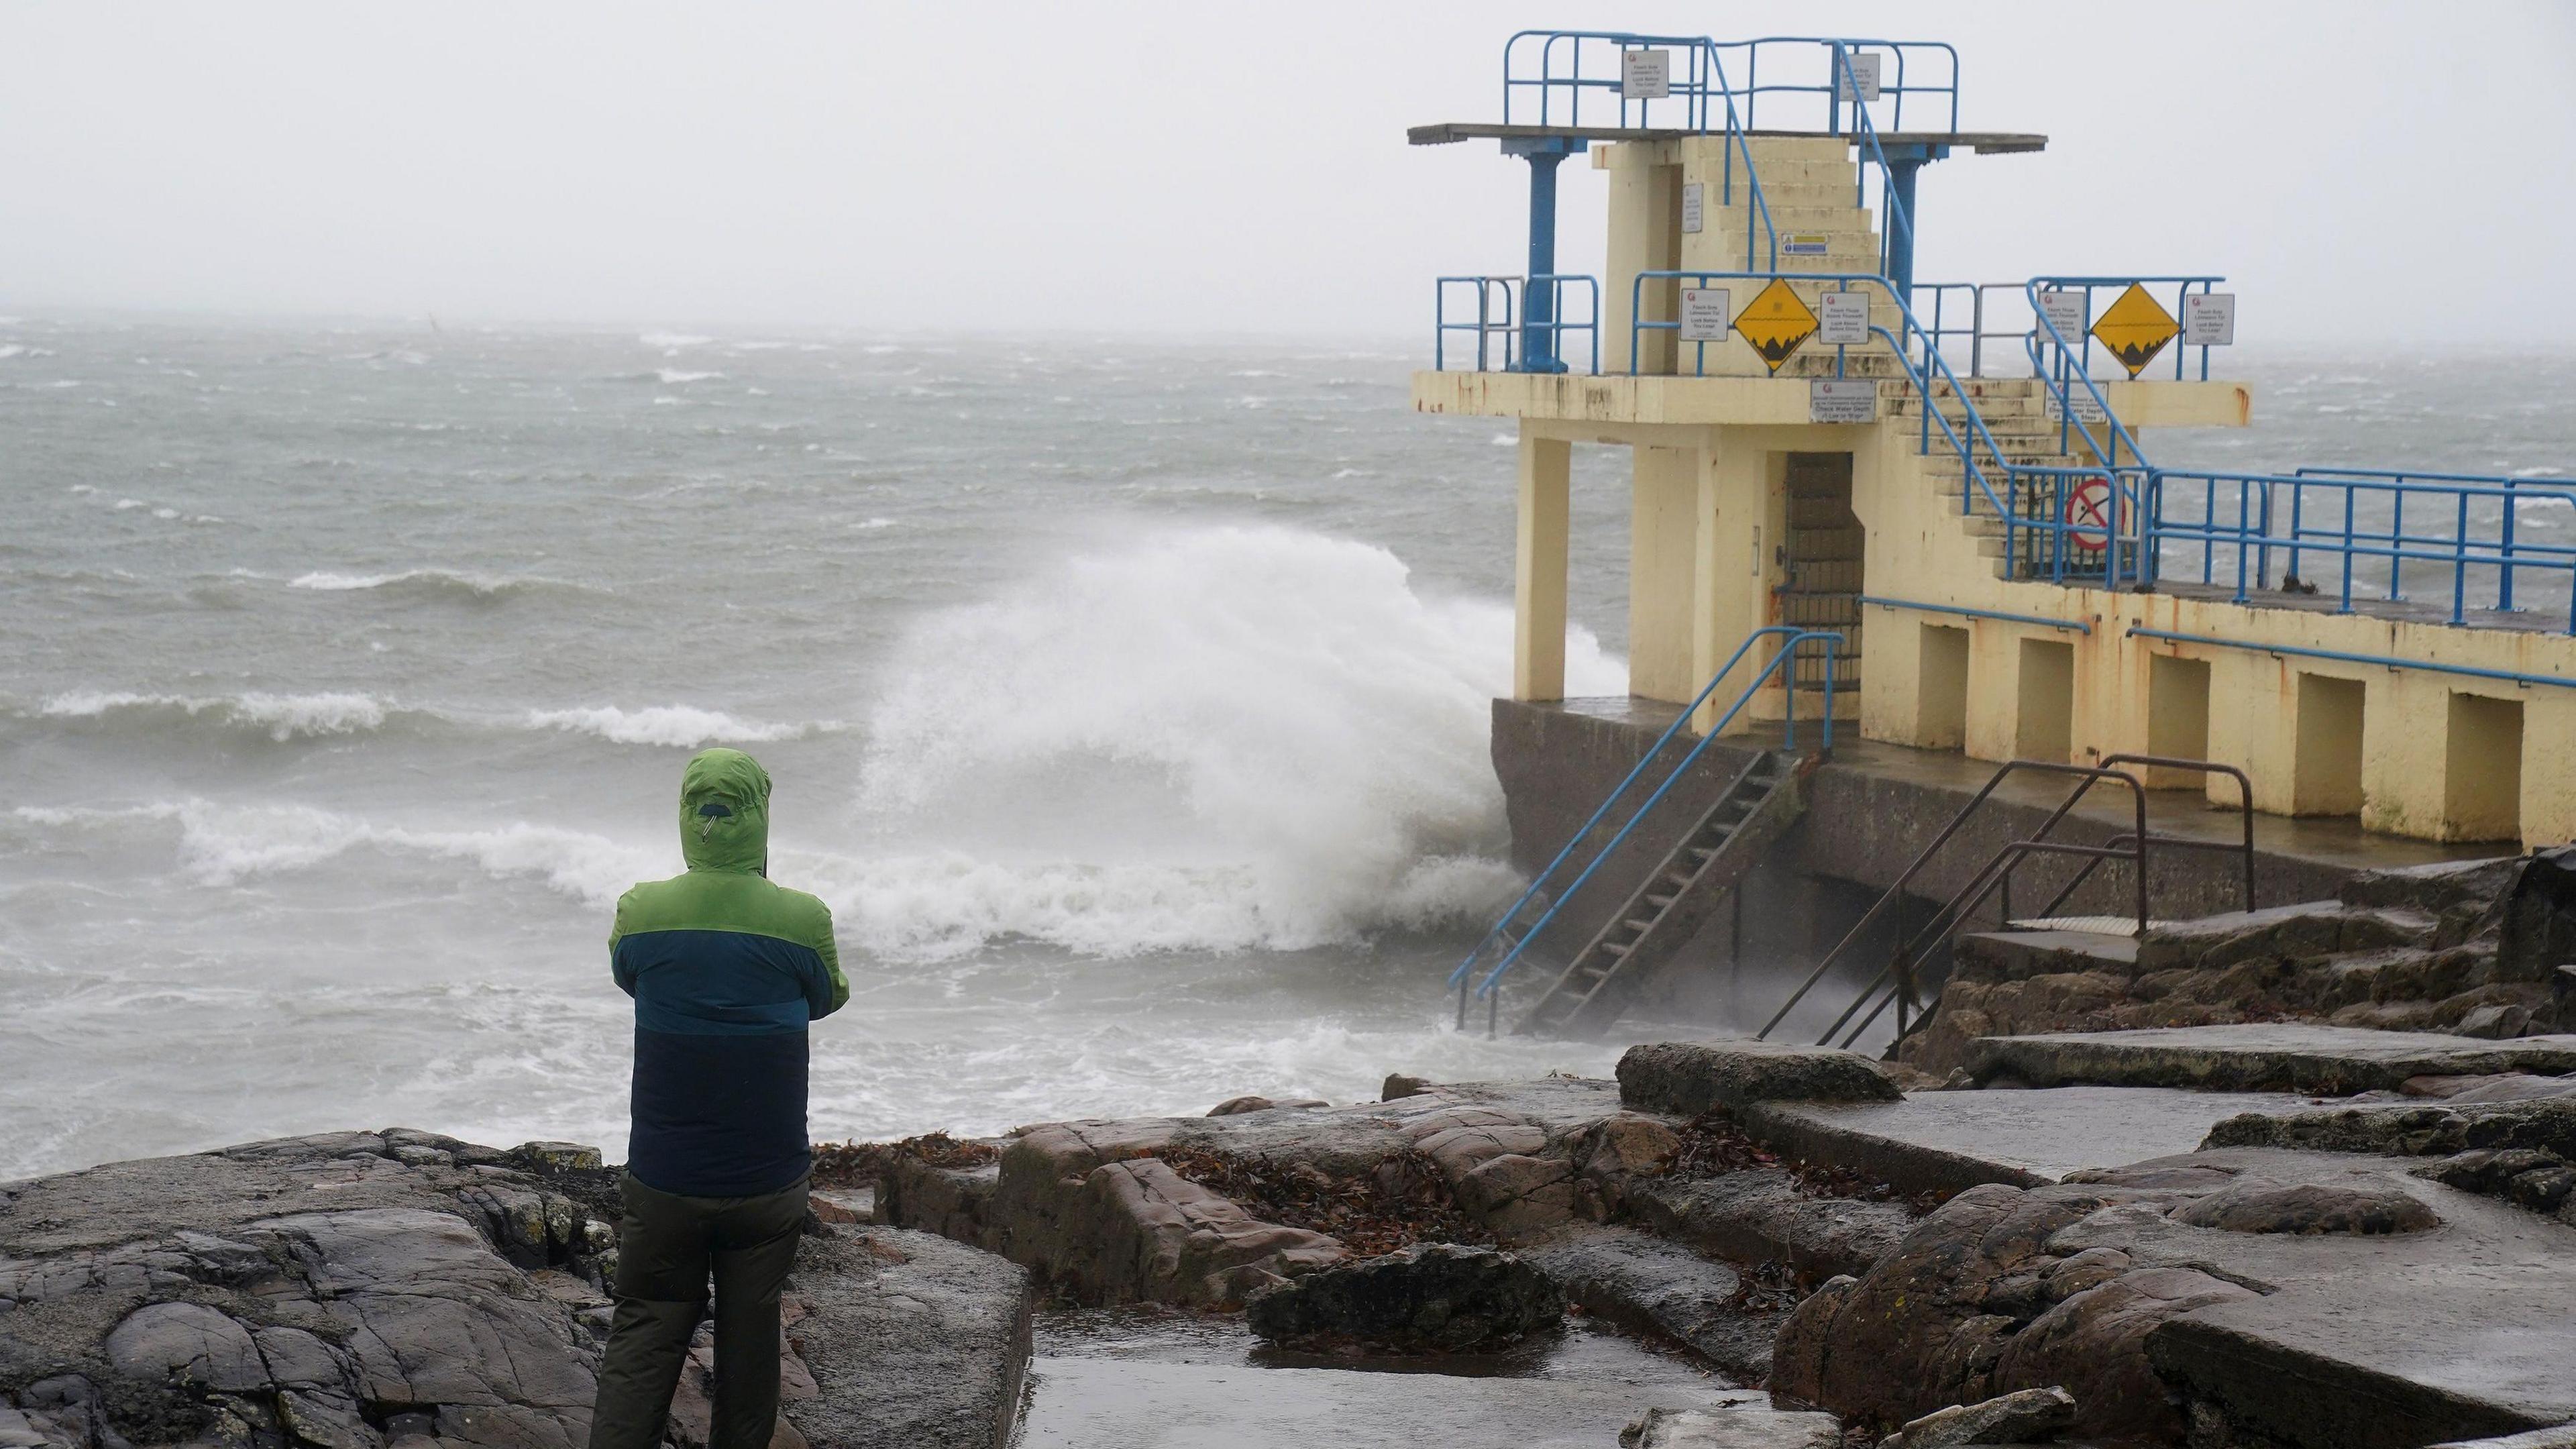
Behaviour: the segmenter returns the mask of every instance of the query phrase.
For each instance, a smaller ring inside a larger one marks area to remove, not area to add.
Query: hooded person
[[[847,1003],[829,912],[818,899],[766,879],[770,779],[749,754],[716,747],[693,756],[683,773],[679,819],[685,874],[635,886],[619,900],[610,940],[612,977],[636,1002],[630,1141],[615,1286],[616,1311],[599,1378],[589,1449],[658,1449],[679,1374],[713,1278],[715,1387],[708,1449],[765,1449],[775,1432],[779,1389],[780,1293],[806,1219],[810,1147],[807,1132],[808,1024]]]

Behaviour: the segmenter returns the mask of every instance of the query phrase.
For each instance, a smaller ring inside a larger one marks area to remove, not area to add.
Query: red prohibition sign
[[[2069,542],[2077,550],[2089,552],[2101,551],[2106,547],[2113,531],[2117,505],[2111,479],[2106,475],[2092,475],[2079,480],[2068,492],[2062,511],[2062,521],[2067,525]]]

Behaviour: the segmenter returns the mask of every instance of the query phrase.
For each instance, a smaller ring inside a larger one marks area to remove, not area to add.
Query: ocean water
[[[834,907],[853,1002],[815,1030],[812,1128],[827,1139],[998,1128],[1062,1116],[1196,1110],[1243,1091],[1360,1099],[1391,1069],[1457,1077],[1607,1069],[1619,1048],[1448,1033],[1438,980],[1514,887],[1486,745],[1487,702],[1508,684],[1512,450],[1506,426],[1408,411],[1408,342],[1226,344],[430,329],[26,317],[0,331],[0,1119],[0,1178],[287,1132],[407,1124],[493,1141],[573,1137],[622,1153],[629,1013],[605,972],[609,907],[626,884],[679,869],[671,796],[688,751],[715,742],[750,748],[775,776],[773,873]],[[2175,438],[2158,459],[2242,466],[2380,458],[2491,472],[2576,465],[2568,359],[2329,359],[2251,363],[2264,422],[2246,434]],[[1624,456],[1579,454],[1572,687],[1623,692]]]

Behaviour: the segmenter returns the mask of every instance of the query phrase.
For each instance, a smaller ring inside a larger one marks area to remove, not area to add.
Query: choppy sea
[[[1003,1128],[1048,1117],[1197,1110],[1243,1091],[1360,1099],[1391,1069],[1448,1077],[1606,1070],[1618,1049],[1448,1033],[1439,979],[1514,886],[1486,744],[1488,701],[1508,683],[1512,449],[1506,425],[1409,412],[1410,342],[1175,344],[1118,339],[552,331],[26,317],[0,326],[0,1178],[298,1131],[406,1124],[492,1141],[573,1137],[622,1153],[630,1015],[605,970],[609,907],[626,884],[679,869],[672,797],[687,752],[717,742],[751,749],[775,776],[773,873],[834,907],[853,1001],[815,1031],[812,1129],[824,1139]],[[2249,432],[2151,439],[2159,459],[2240,467],[2378,460],[2543,478],[2576,466],[2576,358],[2248,357],[2260,422]],[[1579,458],[1572,686],[1624,691],[1625,458],[1604,447]]]

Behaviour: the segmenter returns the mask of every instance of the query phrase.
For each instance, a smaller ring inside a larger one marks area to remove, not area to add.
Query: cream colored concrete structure
[[[1706,376],[1674,376],[1673,333],[1652,334],[1628,376],[1629,286],[1637,270],[1743,268],[1741,210],[1719,206],[1719,137],[1623,142],[1594,152],[1610,176],[1610,276],[1604,287],[1603,376],[1421,371],[1412,382],[1416,410],[1519,420],[1516,699],[1562,697],[1571,446],[1622,445],[1633,452],[1629,596],[1631,691],[1657,700],[1688,701],[1749,632],[1819,593],[1901,600],[1907,607],[1867,606],[1856,620],[1863,736],[1995,761],[2148,752],[2233,763],[2253,777],[2258,809],[2279,814],[2355,815],[2370,829],[2433,840],[2576,839],[2576,689],[2139,637],[2132,628],[2206,636],[2242,643],[2576,679],[2576,638],[2539,628],[2486,628],[2327,611],[2304,599],[2245,606],[2188,592],[2114,592],[1999,577],[2000,521],[1961,504],[1962,464],[1936,428],[1929,453],[1919,447],[1922,400],[1883,347],[1853,367],[1881,377],[1879,422],[1811,424],[1807,377],[1831,370],[1833,351],[1812,343],[1775,378],[1740,338],[1707,345]],[[1751,139],[1777,227],[1830,237],[1825,257],[1781,258],[1781,270],[1874,271],[1877,253],[1868,213],[1856,206],[1849,144],[1832,137]],[[2241,383],[2105,383],[2111,406],[2134,433],[2161,427],[2245,425],[2251,396]],[[2061,460],[2036,379],[1973,380],[1965,386],[2017,462]],[[1706,185],[1703,231],[1680,232],[1681,186]],[[1776,688],[1737,727],[1779,717],[1789,701]],[[1711,697],[1731,702],[1750,677],[1747,666]],[[2047,623],[1964,617],[1953,608],[2022,615]],[[1648,293],[1649,316],[1671,317],[1672,300]]]

